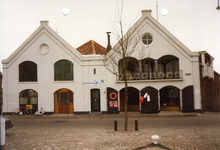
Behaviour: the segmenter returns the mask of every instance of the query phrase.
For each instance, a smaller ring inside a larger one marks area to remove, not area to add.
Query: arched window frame
[[[125,68],[126,66],[126,75],[128,80],[133,80],[135,78],[134,75],[137,74],[135,75],[139,74],[139,63],[137,59],[132,57],[126,57],[124,58],[126,63]],[[118,67],[119,65],[119,74],[122,74],[123,76],[123,69],[124,65],[123,63],[123,59],[121,59],[120,61],[119,59],[118,65],[119,63]]]
[[[19,94],[19,107],[26,107],[26,105],[32,105],[32,113],[35,113],[38,109],[38,95],[37,91],[36,91],[32,89],[26,89],[22,91]]]
[[[38,81],[37,74],[37,64],[31,61],[25,61],[19,64],[19,82],[36,82]]]
[[[128,57],[124,58],[126,59],[126,64],[127,62],[126,69],[126,70],[130,72],[131,73],[135,73],[140,71],[138,71],[139,69],[138,60],[132,57]],[[123,69],[123,59],[119,60],[119,73],[122,73],[123,72],[122,67]]]
[[[74,79],[74,64],[69,60],[64,59],[57,61],[54,65],[54,81],[73,81]]]
[[[142,62],[142,72],[145,73],[147,72],[148,73],[156,71],[155,70],[155,60],[151,58],[145,58],[147,59],[143,59]]]
[[[162,57],[158,60],[158,71],[159,73],[163,73],[165,76],[165,78],[169,79],[178,78],[176,79],[180,78],[179,62],[179,58],[175,56],[171,55],[166,55]]]

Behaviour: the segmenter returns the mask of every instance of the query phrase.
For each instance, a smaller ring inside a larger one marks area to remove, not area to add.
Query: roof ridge
[[[91,40],[92,44],[92,48],[93,54],[97,54],[96,53],[95,45],[93,44],[95,44],[93,40]]]
[[[77,48],[75,49],[77,50],[82,54],[84,55],[97,54],[105,55],[107,51],[106,48],[101,45],[95,41],[94,40],[90,40],[88,41]]]

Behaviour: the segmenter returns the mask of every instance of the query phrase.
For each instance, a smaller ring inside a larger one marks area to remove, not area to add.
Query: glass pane
[[[148,39],[148,44],[151,44],[153,40],[152,39]]]
[[[158,65],[158,71],[160,72],[164,72],[163,65],[159,64]]]
[[[147,45],[151,44],[153,40],[152,36],[148,34],[144,35],[142,38],[142,42]]]
[[[73,63],[70,61],[66,60],[62,60],[60,61],[59,61],[56,63],[55,64],[54,72],[55,76],[55,81],[62,81],[69,80],[73,80]]]
[[[69,93],[69,103],[73,103],[73,94],[70,90]]]
[[[99,99],[99,94],[98,90],[94,90],[91,92],[93,92],[92,96],[93,95],[92,99]]]
[[[149,65],[148,64],[144,64],[144,67],[143,72],[148,72],[149,68]]]
[[[27,62],[24,62],[20,64],[19,65],[19,80],[20,82],[24,82],[37,81],[37,65],[33,62],[29,61],[25,61]]]
[[[58,90],[55,94],[55,104],[58,104],[59,102],[59,94]]]
[[[28,97],[21,97],[20,100],[20,104],[28,104]]]
[[[152,40],[152,36],[151,35],[147,35],[148,40]]]
[[[30,104],[37,104],[38,102],[37,97],[31,97],[30,100]]]
[[[67,96],[68,98],[67,93],[61,93],[61,106],[66,106],[67,104]]]
[[[145,44],[147,44],[147,36],[145,34],[142,38],[142,42]]]
[[[23,97],[28,97],[29,95],[29,90],[25,90],[20,93],[20,98]]]
[[[31,90],[29,90],[29,96],[32,97],[37,97],[37,93],[35,91]]]

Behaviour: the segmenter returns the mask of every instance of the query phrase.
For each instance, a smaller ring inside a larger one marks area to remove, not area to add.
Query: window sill
[[[18,84],[38,84],[38,82],[36,81],[32,82],[18,82]]]
[[[55,81],[52,83],[74,83],[74,81]]]

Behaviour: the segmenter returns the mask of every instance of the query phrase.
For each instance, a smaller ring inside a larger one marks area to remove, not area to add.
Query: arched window
[[[164,73],[165,77],[169,79],[172,78],[178,78],[180,77],[179,66],[179,58],[176,57],[171,55],[167,55],[162,57],[158,60],[158,72],[163,73]]]
[[[126,67],[126,71],[131,73],[135,73],[138,72],[138,68],[139,70],[138,65],[138,60],[137,60],[134,58],[130,57],[126,57],[125,59],[127,64]],[[124,66],[123,64],[123,60],[122,58],[119,62],[119,72],[121,73],[124,71],[122,70]]]
[[[142,62],[142,74],[143,72],[142,77],[143,79],[147,79],[154,78],[155,66],[155,64],[154,59],[150,58],[145,58],[147,59],[143,59]]]
[[[179,59],[176,57],[171,55],[167,55],[162,57],[158,60],[159,65],[158,63],[158,71],[172,72],[179,71]]]
[[[126,75],[128,80],[132,80],[132,79],[136,78],[135,74],[137,75],[139,72],[139,67],[138,60],[134,58],[130,57],[126,57],[125,59],[124,57],[126,64],[126,65],[123,64],[123,60],[122,58],[119,62],[119,73],[122,74],[123,74],[123,68],[126,67]]]
[[[28,61],[24,61],[26,62],[21,62],[23,63],[19,64],[19,82],[30,82],[37,81],[37,64],[33,63],[35,62]]]
[[[26,105],[32,105],[32,113],[35,113],[38,109],[38,93],[35,91],[31,89],[27,89],[22,91],[19,93],[19,103],[20,107],[26,107]]]
[[[71,61],[67,60],[61,60],[57,62],[56,62],[54,66],[54,80],[57,81],[70,81],[74,79],[73,76],[73,63]]]
[[[154,72],[155,71],[154,68],[155,64],[154,59],[148,58],[144,59],[142,61],[142,72]]]

